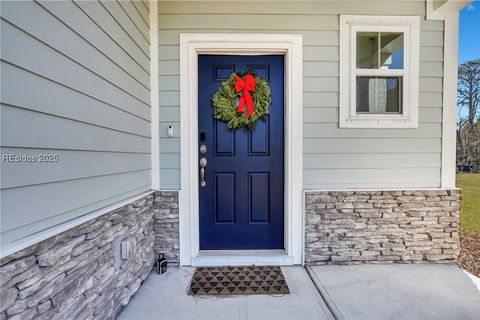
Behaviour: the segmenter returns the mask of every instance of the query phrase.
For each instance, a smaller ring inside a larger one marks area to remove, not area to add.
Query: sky
[[[462,9],[460,13],[459,36],[459,52],[458,56],[460,64],[467,61],[475,59],[480,59],[480,1],[474,1],[463,9]]]

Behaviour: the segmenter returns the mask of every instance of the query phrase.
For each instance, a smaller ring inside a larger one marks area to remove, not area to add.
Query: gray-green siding
[[[179,33],[303,33],[303,77],[304,189],[397,188],[423,188],[440,186],[443,53],[443,21],[421,21],[419,124],[419,129],[342,129],[338,128],[339,72],[339,14],[425,15],[425,3],[421,1],[377,1],[368,3],[364,1],[300,2],[291,3],[281,2],[159,2],[159,70],[160,132],[160,172],[162,189],[180,189],[179,88]],[[171,123],[177,128],[175,137],[168,139],[166,127]]]
[[[1,1],[1,138],[2,154],[11,154],[36,156],[40,154],[59,154],[59,163],[1,163],[1,241],[4,248],[14,241],[148,190],[151,183],[151,169],[149,24],[148,1],[55,2],[49,1]]]

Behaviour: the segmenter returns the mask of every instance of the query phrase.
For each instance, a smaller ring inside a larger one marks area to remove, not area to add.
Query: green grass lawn
[[[460,230],[480,237],[480,174],[458,174],[456,182],[458,188],[462,188],[462,196],[460,220]]]

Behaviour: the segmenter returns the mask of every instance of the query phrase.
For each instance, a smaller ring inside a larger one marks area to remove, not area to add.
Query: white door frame
[[[285,55],[285,250],[291,264],[303,264],[303,233],[304,225],[302,183],[303,166],[302,159],[303,136],[302,95],[302,35],[262,34],[180,34],[180,101],[181,187],[179,196],[180,265],[185,266],[192,265],[192,260],[199,255],[199,219],[198,142],[197,97],[198,65],[198,54],[221,54],[244,55],[281,54]]]

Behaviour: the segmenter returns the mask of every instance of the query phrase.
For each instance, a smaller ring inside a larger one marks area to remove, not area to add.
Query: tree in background
[[[463,63],[459,66],[458,71],[457,104],[457,165],[464,165],[473,166],[473,170],[480,171],[480,125],[479,121],[480,115],[480,59],[477,59]]]

